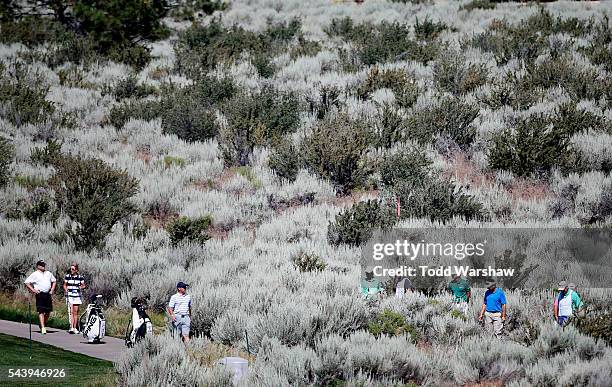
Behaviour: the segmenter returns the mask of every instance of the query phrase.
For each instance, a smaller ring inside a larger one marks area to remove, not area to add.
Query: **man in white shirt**
[[[35,294],[36,302],[36,307],[39,314],[39,319],[41,331],[41,334],[46,334],[46,325],[52,309],[52,299],[51,295],[54,293],[56,284],[56,279],[51,272],[46,271],[46,265],[44,261],[40,260],[36,263],[37,270],[32,273],[24,282],[29,291]]]
[[[190,317],[191,313],[191,296],[186,294],[186,289],[188,285],[182,282],[178,282],[177,287],[177,293],[171,296],[167,309],[169,314],[172,319],[172,323],[175,329],[180,333],[185,344],[189,341],[190,325],[191,321]]]

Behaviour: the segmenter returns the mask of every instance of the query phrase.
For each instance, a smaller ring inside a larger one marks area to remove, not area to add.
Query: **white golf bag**
[[[101,295],[91,296],[90,302],[80,319],[81,330],[84,338],[86,338],[89,343],[99,343],[105,335],[105,318],[101,306]]]
[[[125,345],[129,348],[133,347],[135,343],[141,340],[147,335],[151,335],[153,332],[153,327],[150,319],[146,311],[146,302],[144,299],[135,297],[131,299],[132,313],[132,318],[126,330],[125,339]]]

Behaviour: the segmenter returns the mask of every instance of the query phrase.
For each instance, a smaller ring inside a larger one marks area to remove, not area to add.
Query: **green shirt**
[[[468,293],[471,289],[469,284],[467,280],[463,278],[456,282],[451,281],[448,286],[448,290],[453,294],[455,302],[468,302]]]
[[[382,286],[380,280],[379,280],[375,278],[369,281],[365,279],[361,280],[360,288],[362,295],[368,298],[372,296],[376,295],[382,291]]]

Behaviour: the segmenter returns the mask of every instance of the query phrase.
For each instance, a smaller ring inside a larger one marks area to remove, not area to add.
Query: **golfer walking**
[[[70,328],[68,333],[72,334],[79,333],[78,328],[78,311],[79,307],[82,303],[82,291],[85,287],[84,278],[79,273],[78,264],[75,263],[70,266],[70,272],[65,275],[63,286],[69,313],[69,318]]]
[[[503,332],[504,323],[506,319],[506,300],[505,293],[500,289],[496,287],[496,281],[487,281],[486,285],[488,290],[485,292],[484,301],[479,316],[479,321],[482,321],[485,316],[486,318],[485,322],[489,330],[492,330],[494,335],[499,338]]]
[[[470,300],[471,296],[471,290],[469,282],[465,279],[461,278],[460,274],[454,274],[452,280],[447,287],[447,290],[452,293],[456,309],[460,311],[466,317],[468,313],[468,304]]]
[[[46,325],[52,310],[52,299],[51,295],[54,293],[56,284],[56,279],[51,272],[46,270],[46,264],[43,260],[39,260],[36,264],[36,269],[24,282],[29,291],[35,294],[36,304],[36,308],[39,315],[40,330],[41,334],[47,334]]]
[[[178,282],[177,287],[177,293],[171,296],[167,309],[172,321],[173,327],[181,334],[183,342],[185,343],[189,342],[189,338],[191,319],[191,296],[185,293],[188,285],[182,282]]]

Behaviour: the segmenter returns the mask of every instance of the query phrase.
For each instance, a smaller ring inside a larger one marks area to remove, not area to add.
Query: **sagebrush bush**
[[[406,322],[406,318],[401,314],[385,308],[383,312],[378,314],[373,320],[368,323],[368,331],[374,336],[378,337],[382,334],[392,336],[410,335],[411,340],[415,341],[418,339],[419,335],[414,327]]]
[[[123,78],[116,82],[112,89],[112,93],[117,100],[128,98],[143,98],[153,93],[155,89],[149,86],[139,84],[135,75],[132,74],[124,78]]]
[[[400,107],[409,108],[416,102],[419,91],[414,79],[405,71],[401,69],[390,69],[381,71],[378,67],[374,67],[368,74],[367,79],[357,88],[357,95],[361,98],[366,99],[375,91],[382,88],[387,88],[393,91],[396,102]]]
[[[254,147],[274,144],[282,139],[286,135],[296,131],[299,123],[299,103],[296,96],[292,93],[283,93],[271,88],[266,88],[259,93],[255,94],[241,93],[224,103],[222,109],[228,124],[221,127],[219,139],[221,151],[226,165],[231,166],[243,166],[249,164],[249,159]]]
[[[62,144],[54,139],[47,140],[46,146],[42,148],[36,147],[31,150],[30,159],[31,162],[36,165],[49,166],[62,155],[61,150]]]
[[[404,117],[398,111],[388,104],[384,104],[380,109],[374,125],[374,139],[372,142],[375,147],[388,149],[401,142],[406,139],[405,129],[406,130]]]
[[[527,176],[535,174],[546,174],[555,166],[566,170],[577,163],[578,154],[571,145],[570,140],[572,133],[568,132],[571,128],[558,126],[558,122],[551,122],[550,118],[543,114],[535,114],[528,117],[515,119],[512,127],[504,130],[494,136],[492,145],[489,151],[488,159],[490,168],[510,171],[518,176]]]
[[[212,217],[208,216],[193,218],[194,219],[182,216],[165,226],[170,236],[170,240],[173,245],[176,245],[185,240],[195,242],[202,244],[206,242],[210,237],[206,232],[212,223]]]
[[[350,17],[340,19],[333,19],[331,23],[325,30],[329,36],[339,36],[357,45],[357,54],[362,64],[370,65],[403,59],[417,61],[425,64],[435,58],[440,47],[440,43],[434,40],[428,40],[423,43],[409,38],[411,29],[408,25],[397,23],[389,23],[385,21],[378,24],[366,23],[355,25]]]
[[[477,201],[471,196],[463,192],[462,188],[456,186],[451,182],[439,178],[431,169],[431,162],[420,151],[412,151],[387,157],[380,164],[381,185],[385,188],[384,194],[388,197],[388,201],[393,203],[399,198],[401,207],[400,217],[404,219],[417,218],[428,218],[432,221],[446,222],[455,217],[462,217],[467,220],[476,219],[483,220],[488,217],[482,204]]]
[[[14,148],[11,142],[7,139],[3,137],[0,137],[0,188],[5,186],[9,182],[11,169],[10,167],[13,161],[14,155]]]
[[[268,165],[276,175],[291,182],[295,181],[300,168],[301,162],[297,148],[291,141],[291,139],[285,139],[280,141],[273,147],[268,161]]]
[[[414,27],[414,32],[417,39],[424,40],[428,40],[437,38],[440,33],[449,28],[444,22],[431,20],[427,17],[420,22],[417,16]]]
[[[0,110],[2,117],[7,119],[15,125],[19,126],[27,124],[35,124],[50,120],[55,110],[54,104],[46,99],[48,88],[43,82],[40,74],[27,71],[21,64],[16,64],[13,71],[8,76],[3,78],[0,82],[0,105],[4,105],[4,108]]]
[[[428,106],[422,109],[415,110],[408,118],[406,124],[407,128],[406,133],[407,137],[422,144],[433,143],[435,136],[440,136],[451,140],[462,149],[468,149],[476,137],[476,130],[472,123],[479,116],[479,109],[477,106],[453,97],[446,97],[432,106]]]
[[[458,53],[449,52],[443,55],[434,63],[433,75],[436,86],[440,91],[444,91],[459,95],[467,93],[487,83],[487,69],[482,65],[466,63]]]
[[[160,116],[164,110],[163,111],[163,106],[159,101],[139,100],[129,100],[127,101],[112,107],[108,116],[108,122],[116,128],[121,129],[129,119],[152,120]]]
[[[315,254],[301,251],[291,257],[291,260],[293,264],[299,271],[304,272],[323,271],[328,265],[320,257]]]
[[[346,113],[340,113],[326,118],[314,127],[310,136],[304,139],[301,145],[300,153],[306,167],[312,172],[324,179],[329,179],[334,185],[339,195],[345,194],[364,183],[370,169],[365,158],[368,151],[368,144],[371,134],[366,125],[362,120],[350,118]]]
[[[486,10],[495,9],[496,4],[495,1],[487,0],[473,0],[463,5],[458,9],[463,10],[470,12],[476,9],[481,9]]]
[[[306,96],[306,101],[309,106],[309,112],[315,116],[318,120],[322,120],[328,113],[334,110],[339,110],[341,106],[340,96],[344,93],[337,87],[332,85],[332,86],[325,85],[320,88],[319,92],[315,97],[311,96]]]
[[[329,243],[336,246],[342,244],[353,246],[359,246],[367,242],[376,229],[387,229],[395,223],[395,215],[391,206],[387,206],[377,200],[366,200],[368,201],[359,202],[336,215],[334,221],[328,224],[327,239]]]
[[[214,68],[218,64],[230,62],[237,60],[243,52],[260,55],[259,60],[265,60],[281,49],[285,48],[290,41],[297,35],[301,35],[301,22],[297,19],[275,24],[269,24],[266,30],[258,33],[247,30],[237,25],[227,28],[221,23],[220,19],[215,18],[206,26],[195,25],[181,33],[175,47],[177,57],[175,65],[176,70],[193,78],[203,74],[208,69]],[[264,68],[260,66],[260,71]]]
[[[123,218],[137,211],[136,205],[129,200],[138,192],[138,181],[130,176],[124,171],[114,169],[101,160],[76,156],[64,155],[54,160],[53,165],[56,171],[49,183],[53,187],[58,207],[74,222],[73,227],[65,231],[78,250],[89,250],[103,246],[105,237],[109,234],[114,224]]]

